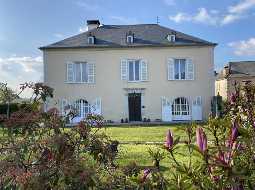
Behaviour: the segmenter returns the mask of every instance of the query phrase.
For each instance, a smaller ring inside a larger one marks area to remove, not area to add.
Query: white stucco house
[[[93,113],[102,114],[106,120],[110,120],[118,122],[122,119],[127,119],[130,121],[141,121],[145,118],[152,120],[160,120],[169,122],[174,121],[207,120],[210,110],[210,105],[211,99],[214,94],[214,49],[217,44],[206,41],[156,24],[118,25],[100,25],[99,20],[87,20],[88,31],[49,45],[39,48],[43,51],[44,67],[44,82],[55,89],[54,98],[47,103],[46,110],[56,105],[65,115],[65,107],[73,107],[77,110],[78,116],[71,122],[77,122],[84,118],[89,113]]]

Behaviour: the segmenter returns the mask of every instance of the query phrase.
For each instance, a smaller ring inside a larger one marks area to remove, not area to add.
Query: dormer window
[[[88,39],[88,44],[94,44],[95,41],[94,36],[89,36]]]
[[[170,42],[175,42],[176,38],[177,37],[173,34],[169,34],[168,36],[167,34],[167,40]]]
[[[127,38],[127,43],[131,43],[129,44],[133,43],[133,36],[132,35],[128,35]]]
[[[130,30],[126,37],[126,41],[129,45],[130,44],[134,42],[134,35]]]

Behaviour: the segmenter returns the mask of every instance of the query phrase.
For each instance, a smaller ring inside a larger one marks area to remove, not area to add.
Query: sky
[[[12,88],[16,89],[19,84],[30,81],[37,82],[43,80],[43,62],[42,53],[38,48],[82,32],[86,31],[86,20],[93,19],[99,19],[102,24],[139,24],[156,23],[159,17],[159,24],[218,44],[215,50],[215,70],[219,70],[230,61],[255,60],[255,0],[158,0],[0,0],[0,81],[8,83]]]

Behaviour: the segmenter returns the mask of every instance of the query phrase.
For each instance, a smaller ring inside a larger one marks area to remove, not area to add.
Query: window
[[[128,35],[127,38],[127,43],[133,43],[133,36],[132,35]]]
[[[186,60],[184,59],[175,59],[174,62],[174,79],[179,80],[185,80],[186,78]]]
[[[129,81],[139,81],[140,79],[140,61],[138,60],[129,60],[128,63],[129,77]]]
[[[170,34],[167,36],[167,40],[170,42],[175,42],[175,36],[176,35]]]
[[[67,81],[70,82],[83,83],[92,82],[94,81],[94,66],[93,64],[89,64],[86,62],[73,62],[75,63],[71,63],[67,64]],[[93,81],[91,79],[92,76]]]
[[[188,101],[187,99],[183,97],[178,97],[180,98],[176,98],[173,103],[172,106],[172,115],[180,116],[184,115],[188,115],[190,114],[189,111],[189,106]]]
[[[94,36],[89,36],[88,39],[88,44],[94,44]]]
[[[80,100],[75,101],[74,106],[76,113],[77,111],[77,116],[82,118],[86,118],[88,114],[92,113],[91,112],[91,108],[89,103],[87,103],[89,102],[83,99],[78,99]]]

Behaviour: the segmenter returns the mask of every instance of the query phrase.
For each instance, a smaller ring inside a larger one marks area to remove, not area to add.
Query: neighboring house
[[[215,86],[215,95],[219,95],[223,97],[224,101],[225,100],[234,92],[235,82],[241,85],[245,84],[242,82],[246,81],[250,81],[255,82],[255,61],[242,61],[238,62],[229,62],[229,64],[224,67],[224,69],[219,72],[216,77]]]
[[[89,113],[93,113],[102,114],[106,120],[110,120],[118,122],[122,119],[128,118],[129,121],[141,121],[146,118],[152,121],[157,120],[167,121],[190,120],[203,120],[207,119],[210,112],[210,103],[214,93],[214,48],[216,44],[155,24],[121,25],[100,25],[98,20],[87,21],[88,27],[88,31],[63,40],[59,42],[39,48],[43,51],[44,65],[44,76],[45,84],[50,86],[55,89],[54,101],[49,101],[47,108],[57,105],[64,115],[65,113],[65,108],[72,106],[78,110],[78,116],[72,122],[78,122]]]

